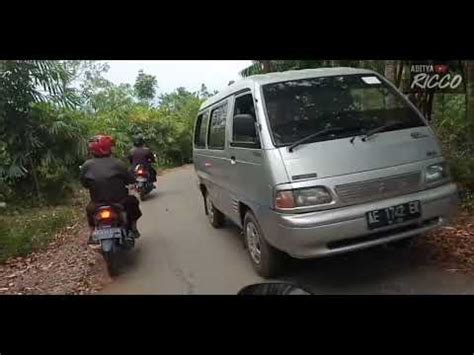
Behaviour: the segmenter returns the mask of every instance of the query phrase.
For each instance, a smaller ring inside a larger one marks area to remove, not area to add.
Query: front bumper
[[[270,244],[296,258],[309,258],[343,253],[384,243],[423,233],[443,224],[455,214],[458,202],[457,188],[455,184],[451,183],[435,188],[384,200],[329,210],[300,214],[285,214],[270,210],[260,210],[257,216],[266,238]],[[418,219],[373,230],[367,228],[366,212],[405,203],[414,200],[421,200],[422,216]]]

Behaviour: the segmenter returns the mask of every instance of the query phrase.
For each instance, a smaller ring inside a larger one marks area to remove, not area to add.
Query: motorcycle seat
[[[117,211],[117,212],[121,212],[124,211],[124,208],[122,204],[118,203],[99,203],[98,205],[97,203],[96,209],[98,210],[105,207],[110,207]]]

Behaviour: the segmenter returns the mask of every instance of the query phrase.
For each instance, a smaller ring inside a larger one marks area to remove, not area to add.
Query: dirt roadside
[[[448,226],[442,227],[417,240],[414,245],[415,250],[414,257],[423,257],[440,266],[453,272],[461,272],[474,274],[474,215],[472,212],[462,211],[452,224]]]
[[[0,266],[0,294],[31,295],[49,294],[54,295],[73,295],[94,294],[112,281],[107,272],[107,268],[100,253],[89,248],[87,244],[87,226],[84,218],[58,233],[50,244],[45,248],[32,253],[25,257],[12,258]],[[179,167],[159,170],[158,175],[160,176],[189,166]],[[81,203],[78,208],[84,209]]]
[[[86,224],[82,221],[62,230],[46,248],[32,253],[27,256],[9,259],[6,263],[0,266],[0,294],[32,295],[47,294],[52,295],[91,294],[96,292],[111,281],[107,273],[105,264],[100,254],[90,249],[87,245],[87,230]]]

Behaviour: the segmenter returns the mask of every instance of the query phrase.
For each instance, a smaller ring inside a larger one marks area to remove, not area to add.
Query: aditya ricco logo
[[[460,89],[463,79],[461,74],[452,73],[448,65],[444,64],[419,64],[415,65],[411,65],[410,70],[412,80],[411,81],[410,89],[415,90],[420,89],[424,90],[428,89],[435,90],[453,90]]]

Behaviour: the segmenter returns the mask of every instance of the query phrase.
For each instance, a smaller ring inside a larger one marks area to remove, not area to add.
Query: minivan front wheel
[[[284,256],[282,252],[274,248],[266,241],[262,231],[253,213],[247,212],[244,218],[244,222],[243,231],[245,240],[245,244],[252,264],[257,273],[264,278],[269,278],[276,275],[280,270],[284,260]]]
[[[206,193],[206,212],[210,223],[214,228],[218,228],[222,226],[224,224],[225,216],[217,209],[215,207],[210,198],[209,193]]]

